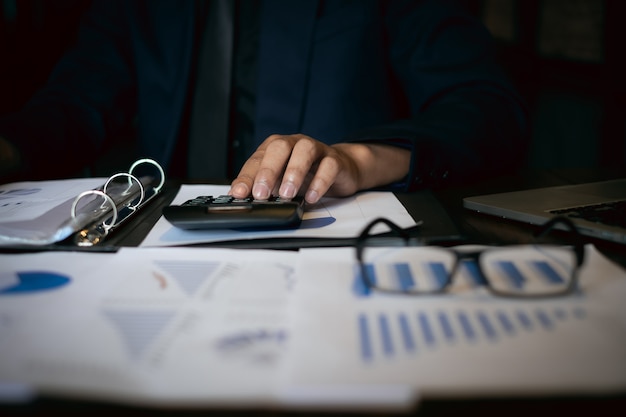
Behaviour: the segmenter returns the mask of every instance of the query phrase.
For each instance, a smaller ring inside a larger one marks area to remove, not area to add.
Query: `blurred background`
[[[626,167],[626,60],[622,55],[626,49],[622,43],[626,38],[626,0],[458,0],[461,4],[485,24],[495,38],[500,61],[529,106],[533,123],[530,168],[598,168],[621,171]],[[18,110],[45,81],[54,64],[75,38],[80,17],[89,6],[91,0],[0,0],[0,114]]]

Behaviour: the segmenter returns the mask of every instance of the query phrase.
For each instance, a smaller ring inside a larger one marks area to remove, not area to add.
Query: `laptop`
[[[464,199],[464,207],[471,210],[508,219],[539,225],[544,223],[553,216],[560,215],[569,217],[576,225],[581,233],[588,236],[618,243],[626,244],[626,179],[613,180],[572,185],[547,187],[520,191],[468,197]]]

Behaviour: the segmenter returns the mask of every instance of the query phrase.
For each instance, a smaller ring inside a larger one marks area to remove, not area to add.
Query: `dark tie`
[[[230,0],[210,0],[204,32],[201,37],[198,61],[198,74],[196,86],[193,96],[188,154],[188,177],[198,179],[224,179],[227,175],[227,163],[229,116],[234,30],[233,18],[235,1]]]

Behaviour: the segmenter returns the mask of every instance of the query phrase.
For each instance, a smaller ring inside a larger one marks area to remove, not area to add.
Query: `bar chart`
[[[441,261],[424,259],[371,263],[367,262],[360,266],[355,266],[352,292],[357,297],[372,297],[375,288],[401,292],[437,292],[445,289],[455,293],[461,289],[465,291],[489,286],[502,293],[535,295],[556,293],[567,289],[573,276],[573,264],[568,261],[537,258],[509,259],[505,257],[490,257],[490,262],[481,269],[476,260],[462,260],[457,268],[453,253],[446,259]]]
[[[363,362],[372,362],[396,357],[417,356],[452,346],[475,345],[486,343],[493,344],[499,343],[508,338],[531,336],[539,332],[557,333],[559,326],[567,322],[584,320],[587,316],[585,308],[575,306],[550,308],[544,307],[526,307],[517,308],[436,310],[424,309],[409,310],[391,313],[363,311],[358,313],[355,321],[359,342],[359,355]]]

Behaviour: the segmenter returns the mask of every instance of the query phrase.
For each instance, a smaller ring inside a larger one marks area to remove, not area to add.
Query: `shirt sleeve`
[[[356,132],[346,137],[347,141],[384,143],[409,149],[412,153],[410,171],[404,181],[389,185],[393,189],[410,191],[426,187],[437,187],[468,182],[516,169],[524,164],[528,140],[528,117],[524,103],[498,64],[490,35],[480,22],[460,8],[447,1],[397,1],[388,3],[385,16],[389,43],[389,54],[394,74],[399,80],[410,106],[410,117]]]

